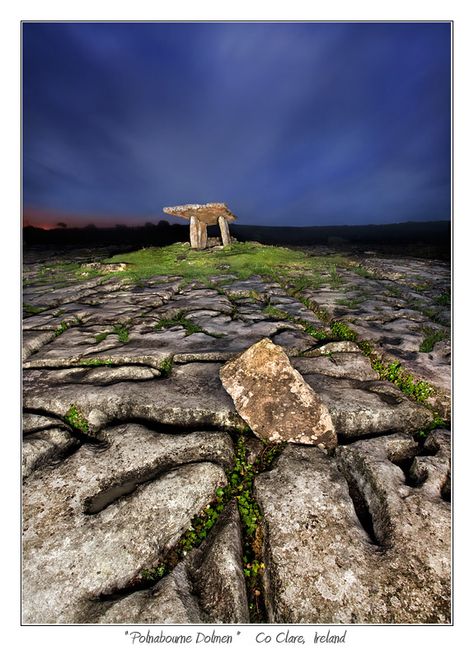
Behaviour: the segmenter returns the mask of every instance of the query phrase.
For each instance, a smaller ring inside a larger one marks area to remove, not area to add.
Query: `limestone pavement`
[[[254,619],[245,564],[245,532],[235,499],[230,500],[203,542],[176,560],[166,574],[149,585],[142,576],[158,567],[175,550],[194,517],[214,504],[217,490],[227,486],[236,456],[236,438],[244,437],[248,460],[257,460],[271,434],[267,425],[257,439],[223,384],[222,368],[263,338],[287,356],[307,397],[314,395],[329,412],[331,438],[325,449],[301,440],[303,418],[296,418],[294,438],[287,427],[281,455],[259,471],[251,491],[260,508],[259,543],[253,548],[262,564],[259,621],[287,623],[449,623],[450,617],[450,438],[447,429],[422,433],[434,420],[434,410],[404,395],[393,383],[381,379],[355,341],[315,338],[314,330],[329,330],[330,320],[340,320],[435,386],[445,401],[449,398],[449,320],[439,302],[449,285],[449,272],[439,263],[368,258],[355,270],[341,272],[338,285],[305,290],[294,296],[280,284],[253,277],[241,282],[231,276],[213,277],[206,284],[158,275],[138,284],[123,278],[86,277],[84,281],[36,282],[40,257],[25,258],[27,316],[24,320],[24,467],[23,614],[25,623],[244,623]],[[441,337],[429,353],[418,349],[429,331]]]

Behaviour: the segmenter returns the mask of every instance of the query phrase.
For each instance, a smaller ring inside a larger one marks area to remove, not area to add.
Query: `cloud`
[[[201,24],[148,24],[25,24],[24,29],[24,135],[25,202],[30,205],[74,211],[140,215],[161,214],[162,206],[197,201],[227,201],[244,222],[314,223],[436,219],[449,217],[450,145],[450,41],[448,24]]]

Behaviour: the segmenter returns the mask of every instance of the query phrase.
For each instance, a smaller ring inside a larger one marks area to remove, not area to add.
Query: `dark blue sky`
[[[24,207],[84,215],[137,217],[137,222],[163,218],[162,206],[223,200],[238,216],[241,223],[254,224],[313,225],[377,223],[450,219],[450,24],[424,24],[224,23],[62,24],[30,23],[23,24]]]

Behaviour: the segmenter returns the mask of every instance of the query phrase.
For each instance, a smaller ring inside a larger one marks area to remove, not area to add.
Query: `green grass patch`
[[[167,329],[178,326],[182,326],[186,332],[186,336],[196,333],[202,333],[205,331],[200,326],[185,317],[185,311],[181,311],[170,318],[163,318],[158,321],[154,327],[158,331],[163,329]]]
[[[87,421],[82,413],[75,405],[71,405],[64,418],[71,428],[78,430],[85,434],[89,432],[89,426]]]
[[[330,265],[329,274],[329,281],[331,288],[339,288],[342,284],[342,278],[338,272],[335,264]]]
[[[435,298],[434,301],[437,305],[442,306],[449,306],[451,303],[451,296],[450,292],[445,291],[447,292],[444,292],[440,295]]]
[[[337,340],[350,341],[357,342],[357,334],[352,330],[344,323],[340,321],[335,321],[330,325],[332,337]]]
[[[102,332],[95,335],[94,338],[96,342],[96,343],[100,343],[106,339],[109,336],[110,332]]]
[[[350,309],[354,309],[359,307],[362,302],[366,300],[365,299],[355,298],[343,298],[339,299],[336,299],[335,302],[337,305],[346,307]]]
[[[444,330],[429,328],[431,327],[423,327],[422,331],[424,335],[424,338],[421,344],[420,343],[419,351],[423,353],[431,353],[437,342],[444,340],[446,337],[446,333]]]
[[[364,267],[360,265],[358,265],[352,268],[352,269],[354,273],[364,278],[372,279],[376,278],[373,273],[372,273]]]

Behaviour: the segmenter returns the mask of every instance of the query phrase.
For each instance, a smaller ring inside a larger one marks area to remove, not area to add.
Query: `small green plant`
[[[414,433],[415,439],[420,440],[424,440],[428,435],[431,431],[442,428],[449,428],[449,424],[442,418],[436,413],[433,420],[429,425],[422,429]]]
[[[402,392],[411,397],[418,402],[423,402],[434,393],[434,389],[428,382],[421,380],[415,380],[412,375],[406,372],[401,366],[400,362],[396,361],[388,363],[385,363],[376,356],[372,362],[372,366],[379,374],[381,378],[394,383]]]
[[[126,325],[122,324],[117,324],[113,326],[113,328],[112,333],[116,334],[120,342],[124,343],[128,342],[129,338],[129,329]]]
[[[362,277],[371,279],[375,278],[373,274],[368,270],[364,267],[360,265],[358,265],[353,268],[353,272]]]
[[[203,332],[203,329],[198,325],[185,317],[185,312],[181,311],[170,318],[163,318],[158,321],[155,326],[155,330],[160,331],[158,330],[167,329],[181,325],[186,331],[186,336],[196,333]]]
[[[263,309],[263,313],[264,313],[272,318],[279,319],[288,319],[288,313],[270,304],[269,304]]]
[[[140,576],[140,582],[147,584],[153,584],[164,576],[169,572],[169,566],[162,563],[157,566],[153,568],[146,568],[141,571]]]
[[[337,270],[335,265],[331,265],[330,270],[329,276],[329,280],[331,288],[339,288],[342,284],[342,278],[337,271]]]
[[[155,330],[159,331],[163,329],[167,329],[181,325],[185,331],[185,335],[188,336],[197,333],[202,333],[215,338],[220,338],[223,334],[212,333],[207,331],[185,316],[186,312],[181,311],[170,318],[162,318],[155,326]]]
[[[79,409],[75,405],[71,405],[64,418],[71,428],[78,430],[85,434],[89,432],[89,426],[87,421]]]
[[[106,339],[109,335],[109,332],[103,332],[99,333],[94,336],[96,343],[100,343]]]
[[[423,327],[422,331],[424,335],[424,338],[421,344],[420,343],[419,351],[425,353],[431,353],[436,343],[445,339],[446,337],[446,332],[443,330],[435,329],[428,327]]]
[[[68,323],[67,323],[64,321],[62,321],[60,325],[56,328],[54,332],[56,337],[59,336],[66,331],[69,327]]]

